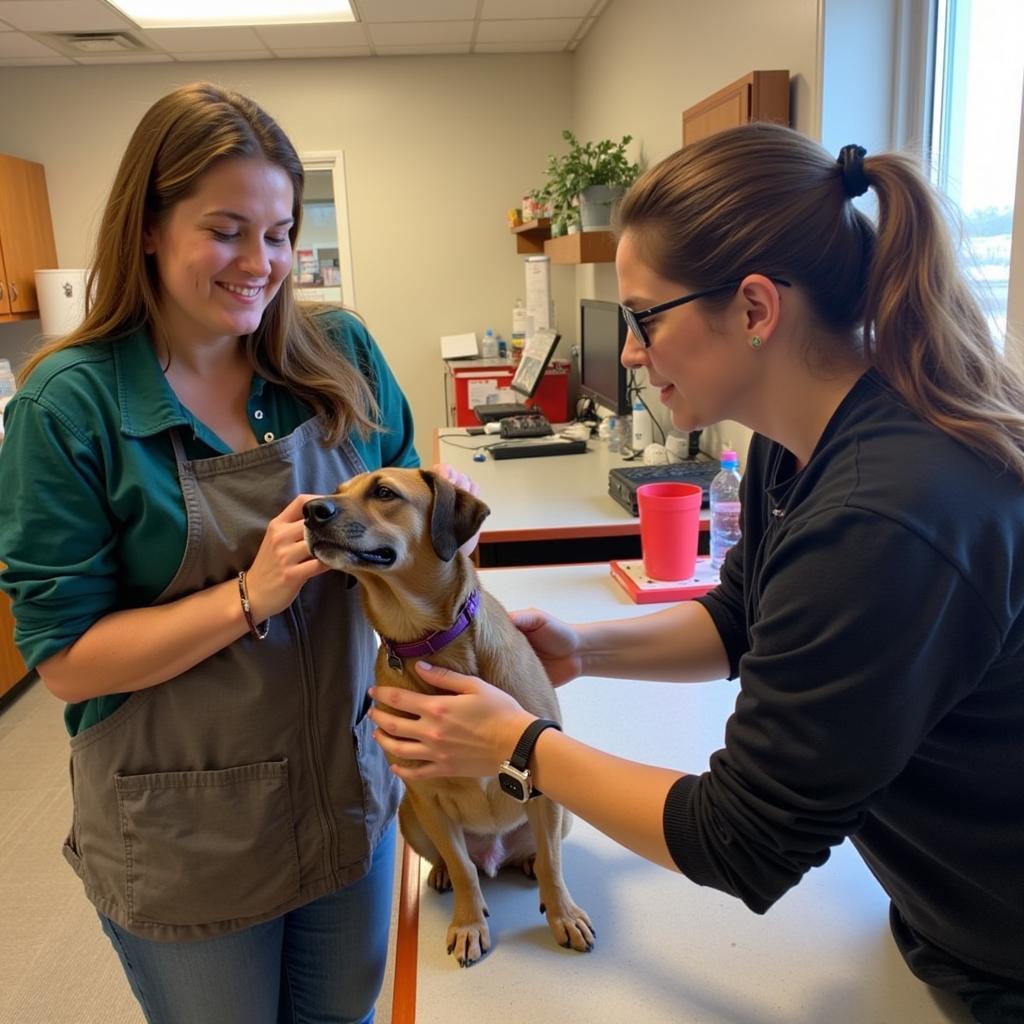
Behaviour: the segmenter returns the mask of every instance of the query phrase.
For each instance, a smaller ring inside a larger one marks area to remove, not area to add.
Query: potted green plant
[[[609,227],[614,205],[639,174],[639,163],[629,161],[625,150],[633,138],[627,134],[617,143],[609,139],[581,144],[573,132],[564,129],[561,136],[569,145],[569,152],[561,156],[549,155],[546,184],[543,190],[553,205],[553,234],[555,219],[567,224],[577,219],[584,230],[597,230]]]

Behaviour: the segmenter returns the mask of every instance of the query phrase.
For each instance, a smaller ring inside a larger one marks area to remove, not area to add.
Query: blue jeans
[[[372,1022],[386,962],[394,874],[395,828],[393,824],[379,843],[369,874],[354,884],[260,925],[213,939],[188,942],[158,942],[136,937],[100,914],[103,927],[120,958],[133,991],[150,1024],[365,1024]]]

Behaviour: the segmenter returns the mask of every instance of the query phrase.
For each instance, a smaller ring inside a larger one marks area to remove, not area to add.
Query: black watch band
[[[511,766],[521,771],[527,770],[528,762],[534,747],[541,733],[549,728],[561,729],[560,724],[552,720],[536,719],[525,729],[508,761]],[[530,795],[540,795],[540,790],[533,788]]]

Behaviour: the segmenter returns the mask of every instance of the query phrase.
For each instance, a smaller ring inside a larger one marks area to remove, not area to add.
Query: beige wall
[[[819,0],[715,0],[612,0],[574,55],[437,57],[70,68],[0,69],[0,97],[5,98],[1,150],[45,163],[61,266],[81,266],[87,258],[94,227],[120,153],[135,123],[152,100],[179,83],[205,77],[250,94],[276,116],[302,151],[342,149],[345,154],[357,301],[413,404],[421,452],[428,458],[430,431],[444,419],[438,339],[441,334],[493,327],[508,335],[513,300],[522,294],[523,270],[504,222],[504,211],[540,181],[548,153],[562,151],[561,130],[571,126],[583,139],[634,135],[633,152],[653,162],[680,145],[680,112],[700,98],[755,68],[789,68],[796,127],[815,135],[818,130]],[[617,298],[613,267],[600,265],[576,268],[552,267],[552,281],[564,351],[575,339],[579,297]],[[18,356],[33,343],[38,322],[0,327],[0,355]],[[746,447],[742,428],[725,428],[723,438]]]
[[[573,69],[573,126],[581,139],[633,136],[633,154],[653,163],[680,147],[682,110],[754,69],[788,69],[791,76],[791,101],[794,127],[817,136],[819,116],[819,0],[773,0],[764,3],[747,0],[615,0],[605,11],[576,53]],[[582,268],[576,278],[580,296],[616,299],[614,274]],[[702,447],[713,453],[726,440],[745,452],[750,431],[729,422],[705,434]],[[648,406],[658,410],[657,396],[649,393]]]
[[[181,83],[205,77],[254,97],[278,119],[300,151],[344,150],[357,302],[413,405],[421,454],[429,460],[431,430],[444,420],[439,336],[491,327],[509,336],[514,299],[523,294],[524,271],[505,221],[505,211],[540,180],[547,156],[560,142],[560,131],[571,124],[571,55],[395,58],[0,70],[0,93],[5,106],[0,150],[45,163],[60,265],[67,267],[86,265],[97,220],[121,153],[140,115],[157,97]],[[17,357],[33,343],[39,324],[0,325],[0,353]],[[575,306],[572,272],[552,276],[557,309],[571,311]]]

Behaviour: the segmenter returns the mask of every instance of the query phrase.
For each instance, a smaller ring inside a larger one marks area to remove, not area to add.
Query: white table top
[[[463,428],[438,429],[437,460],[451,465],[472,478],[480,485],[480,497],[491,507],[491,514],[484,523],[481,538],[483,542],[520,539],[522,534],[552,538],[639,533],[639,521],[608,495],[608,473],[613,468],[643,464],[638,461],[626,462],[620,455],[609,453],[606,441],[591,438],[586,453],[535,458],[473,461],[473,453],[500,439],[493,435],[468,436]],[[705,509],[701,518],[709,518]]]
[[[468,970],[461,969],[445,951],[445,934],[451,911],[451,894],[439,895],[426,886],[427,865],[421,866],[416,999],[416,1024],[446,1024],[461,1020],[486,1020],[495,1024],[558,1021],[586,1024],[713,1022],[736,1024],[861,1024],[868,1022],[935,1024],[971,1021],[960,1002],[923,986],[906,968],[889,934],[887,898],[848,842],[834,850],[827,864],[811,872],[763,917],[751,913],[739,901],[640,859],[577,819],[563,846],[563,873],[576,901],[589,912],[597,931],[597,945],[589,955],[557,947],[538,911],[535,885],[513,871],[481,881],[490,911],[492,952]],[[696,772],[706,769],[709,755],[719,747],[736,692],[735,682],[684,685],[586,678],[558,690],[567,733],[619,756]],[[608,574],[607,566],[576,565],[482,570],[482,583],[510,609],[538,605],[571,621],[641,614],[661,606],[635,606]]]

